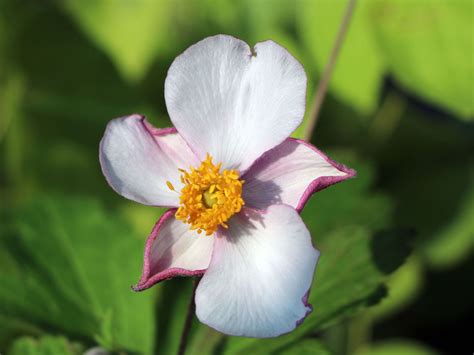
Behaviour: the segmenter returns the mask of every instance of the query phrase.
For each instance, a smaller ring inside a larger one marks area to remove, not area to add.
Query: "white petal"
[[[306,76],[301,64],[282,47],[271,41],[261,42],[256,45],[253,52],[246,43],[233,37],[222,35],[207,38],[190,47],[174,61],[169,70],[165,85],[165,97],[168,110],[172,121],[182,136],[202,160],[208,152],[214,157],[216,163],[222,162],[224,168],[234,168],[244,172],[261,154],[282,142],[301,123],[305,108]]]
[[[240,214],[232,219],[228,233],[224,236],[216,237],[212,260],[198,287],[196,294],[196,313],[200,321],[225,334],[254,337],[274,337],[293,330],[310,311],[310,307],[306,302],[306,296],[310,288],[319,252],[313,248],[310,235],[299,215],[292,207],[281,205],[270,206],[264,214],[245,208],[245,214]]]
[[[243,193],[243,198],[247,206],[259,209],[264,209],[273,204],[287,204],[300,211],[306,202],[313,193],[336,183],[355,176],[355,171],[333,161],[309,143],[295,139],[289,138],[278,146],[264,154],[242,177],[245,181]]]
[[[152,133],[150,124],[146,122],[145,117],[138,115],[132,115],[112,120],[108,125],[100,145],[100,160],[103,172],[112,188],[124,197],[146,205],[167,206],[179,206],[179,193],[170,190],[165,181],[170,181],[178,192],[182,186],[178,168],[187,168],[180,165],[184,162],[198,161],[194,155],[181,138],[177,137],[178,133],[156,130]],[[173,153],[177,148],[179,141],[184,144],[181,151],[181,157]]]
[[[146,126],[155,139],[158,144],[163,151],[174,164],[176,166],[182,169],[189,170],[190,167],[196,167],[200,165],[200,161],[192,151],[185,141],[175,128],[156,128],[152,126],[146,121],[145,122]]]
[[[202,275],[210,263],[214,240],[213,236],[200,235],[195,231],[190,230],[189,225],[177,220],[174,216],[175,210],[168,210],[160,219],[153,229],[147,240],[145,251],[143,272],[138,285],[134,287],[134,290],[139,291],[146,289],[163,280],[172,278],[178,276],[191,276]]]

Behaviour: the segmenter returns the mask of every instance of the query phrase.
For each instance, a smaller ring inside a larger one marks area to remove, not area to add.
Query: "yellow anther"
[[[166,181],[166,183],[169,189],[173,191],[175,191],[175,189],[171,182],[170,181]]]
[[[212,161],[212,157],[208,154],[206,158],[198,168],[190,167],[190,172],[180,169],[181,174],[181,180],[184,186],[181,190],[180,202],[180,206],[175,214],[176,218],[190,224],[190,230],[196,230],[199,234],[204,231],[206,235],[210,235],[214,233],[218,227],[229,228],[226,223],[234,214],[239,212],[244,204],[242,197],[242,186],[244,181],[239,179],[239,173],[235,170],[228,170],[220,171],[221,163],[216,166]],[[167,186],[174,191],[173,185],[167,181]]]

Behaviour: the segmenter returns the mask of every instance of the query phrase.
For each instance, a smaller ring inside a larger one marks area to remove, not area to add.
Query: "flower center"
[[[190,172],[180,169],[181,174],[181,180],[184,186],[181,190],[180,205],[175,215],[178,220],[181,220],[191,225],[191,230],[197,230],[198,234],[205,230],[206,235],[210,235],[214,233],[219,226],[228,228],[226,221],[235,214],[239,212],[244,204],[242,197],[242,186],[245,180],[239,180],[239,173],[235,170],[226,170],[220,171],[221,163],[216,166],[213,164],[211,156],[208,153],[206,158],[197,169],[190,167]],[[168,188],[175,190],[171,183],[167,182]]]

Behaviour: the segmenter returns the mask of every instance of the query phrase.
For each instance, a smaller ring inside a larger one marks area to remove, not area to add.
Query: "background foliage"
[[[145,236],[163,211],[138,205],[117,196],[106,184],[98,166],[98,144],[109,119],[134,112],[144,113],[158,127],[170,126],[163,96],[164,78],[173,59],[191,44],[213,33],[233,34],[251,44],[270,38],[287,47],[303,64],[309,77],[308,108],[331,50],[346,2],[323,0],[242,0],[238,1],[196,0],[185,1],[119,0],[84,1],[64,0],[0,0],[0,352],[8,354],[77,354],[94,347],[126,353],[176,353],[191,289],[191,280],[181,279],[166,282],[144,293],[134,294],[129,288],[139,277]],[[317,193],[302,213],[322,254],[310,296],[315,311],[296,331],[275,339],[265,340],[225,337],[194,320],[188,354],[445,354],[472,352],[472,342],[460,335],[473,325],[467,320],[473,315],[474,229],[474,74],[473,3],[469,0],[367,0],[358,2],[312,142],[336,159],[358,170],[358,178]],[[294,135],[302,135],[306,122]]]

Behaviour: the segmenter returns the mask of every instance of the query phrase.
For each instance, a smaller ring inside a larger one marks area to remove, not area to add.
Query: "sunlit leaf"
[[[283,0],[273,0],[259,1],[243,0],[244,8],[248,15],[249,30],[253,40],[255,41],[259,41],[271,39],[283,45],[286,45],[280,42],[274,37],[285,36],[289,37],[288,31],[287,31],[295,20],[296,10],[294,3]]]
[[[422,0],[413,2],[401,0],[393,1],[374,1],[371,15],[378,44],[390,71],[401,84],[416,95],[457,115],[461,118],[470,119],[474,118],[474,67],[473,52],[474,46],[472,28],[474,14],[472,1],[468,0],[438,1]]]
[[[173,42],[169,38],[174,34],[168,26],[173,22],[169,15],[172,2],[167,0],[157,1],[142,0],[128,1],[105,0],[95,1],[83,1],[63,0],[64,8],[69,12],[79,25],[91,38],[94,42],[108,54],[124,77],[132,82],[139,81],[146,73],[159,50],[166,51],[168,45]]]
[[[228,0],[214,1],[216,0],[199,0],[201,1],[189,2],[186,4],[185,9],[181,9],[181,12],[187,15],[188,17],[193,15],[192,13],[185,11],[190,8],[193,9],[195,14],[200,11],[202,16],[208,20],[211,21],[221,28],[227,28],[233,33],[239,29],[239,22],[244,10],[243,2]]]
[[[370,114],[375,110],[384,69],[384,65],[375,43],[370,26],[368,1],[359,1],[356,5],[346,36],[337,60],[329,86],[330,92],[363,114]],[[322,73],[327,63],[339,29],[347,3],[346,0],[329,1],[325,0],[308,0],[300,2],[299,15],[297,23],[299,32],[315,63],[318,73]]]

